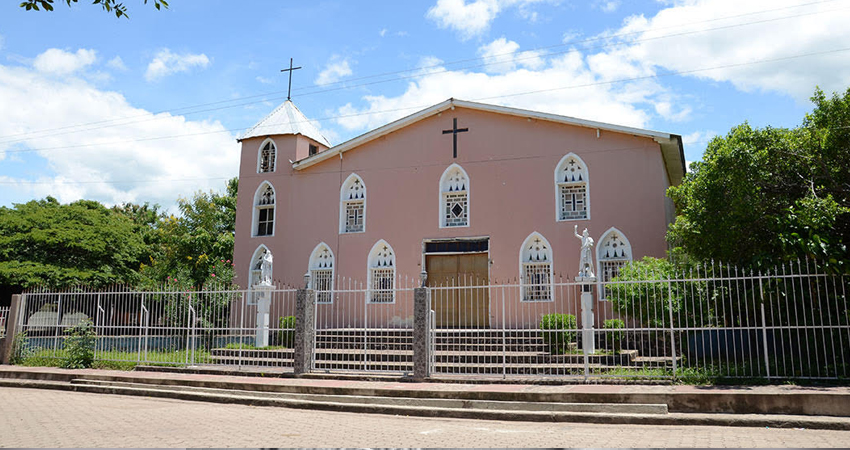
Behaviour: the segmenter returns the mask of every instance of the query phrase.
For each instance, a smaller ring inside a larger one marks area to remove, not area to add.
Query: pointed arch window
[[[622,232],[615,228],[611,228],[603,235],[597,248],[597,261],[600,286],[598,290],[600,296],[600,300],[607,300],[611,292],[606,288],[606,284],[618,276],[621,268],[632,261],[632,252],[630,244],[626,237]]]
[[[541,235],[535,232],[528,236],[522,246],[520,254],[520,274],[522,297],[522,301],[553,301],[552,295],[553,289],[552,284],[553,280],[552,251],[549,242]]]
[[[395,299],[395,277],[396,271],[395,254],[392,248],[386,241],[380,240],[373,247],[369,254],[368,265],[368,298],[370,302],[377,303],[394,303]]]
[[[266,139],[261,145],[258,157],[258,173],[275,172],[276,156],[277,151],[275,143],[270,139]]]
[[[261,270],[263,258],[268,249],[265,245],[260,245],[255,251],[250,261],[249,271],[248,300],[248,304],[251,305],[256,304],[257,300],[253,287],[260,283],[262,271]]]
[[[255,194],[254,209],[254,236],[274,236],[275,203],[275,192],[272,186],[267,182],[263,182]]]
[[[309,265],[312,287],[316,293],[316,303],[332,303],[334,272],[334,255],[330,248],[322,241],[313,251],[310,258]]]
[[[469,226],[469,197],[470,185],[468,176],[462,167],[456,164],[453,164],[443,172],[440,182],[440,227],[462,227]]]
[[[340,234],[365,232],[366,204],[366,186],[362,179],[356,174],[351,174],[342,185],[340,195]]]
[[[588,171],[585,164],[577,155],[570,153],[562,158],[555,171],[556,198],[557,206],[557,221],[580,220],[589,219]]]

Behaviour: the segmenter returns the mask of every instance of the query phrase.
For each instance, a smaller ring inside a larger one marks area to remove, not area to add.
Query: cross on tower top
[[[292,74],[294,70],[297,70],[302,68],[300,67],[293,67],[293,58],[290,58],[290,64],[289,68],[285,69],[282,69],[281,72],[289,72],[289,80],[288,89],[287,100],[291,100],[291,88]]]
[[[470,131],[468,128],[463,128],[459,129],[457,126],[457,118],[453,118],[453,128],[449,130],[443,130],[441,134],[453,134],[453,158],[457,158],[457,133]]]

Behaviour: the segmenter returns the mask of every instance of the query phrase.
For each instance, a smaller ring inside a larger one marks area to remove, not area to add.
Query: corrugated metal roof
[[[300,134],[314,140],[319,143],[327,147],[331,147],[330,143],[294,104],[291,100],[287,100],[243,134],[238,140],[242,140],[254,137],[260,137],[274,135]]]

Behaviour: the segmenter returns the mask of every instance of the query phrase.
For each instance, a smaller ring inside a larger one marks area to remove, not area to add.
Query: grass
[[[92,367],[98,369],[121,370],[132,370],[138,365],[144,365],[167,366],[184,364],[187,359],[187,350],[182,350],[167,352],[148,352],[146,359],[140,362],[138,352],[111,351],[107,352],[98,352]],[[65,349],[54,350],[41,348],[32,350],[19,365],[26,366],[59,367],[66,356]],[[194,364],[201,364],[212,362],[209,352],[197,349],[194,353]],[[144,352],[141,358],[145,358]]]

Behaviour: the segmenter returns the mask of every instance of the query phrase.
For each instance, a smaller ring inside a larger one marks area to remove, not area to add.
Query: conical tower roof
[[[254,137],[259,137],[273,135],[300,134],[309,138],[327,147],[331,147],[330,143],[294,104],[291,100],[287,100],[269,114],[248,130],[239,138],[242,140]]]

